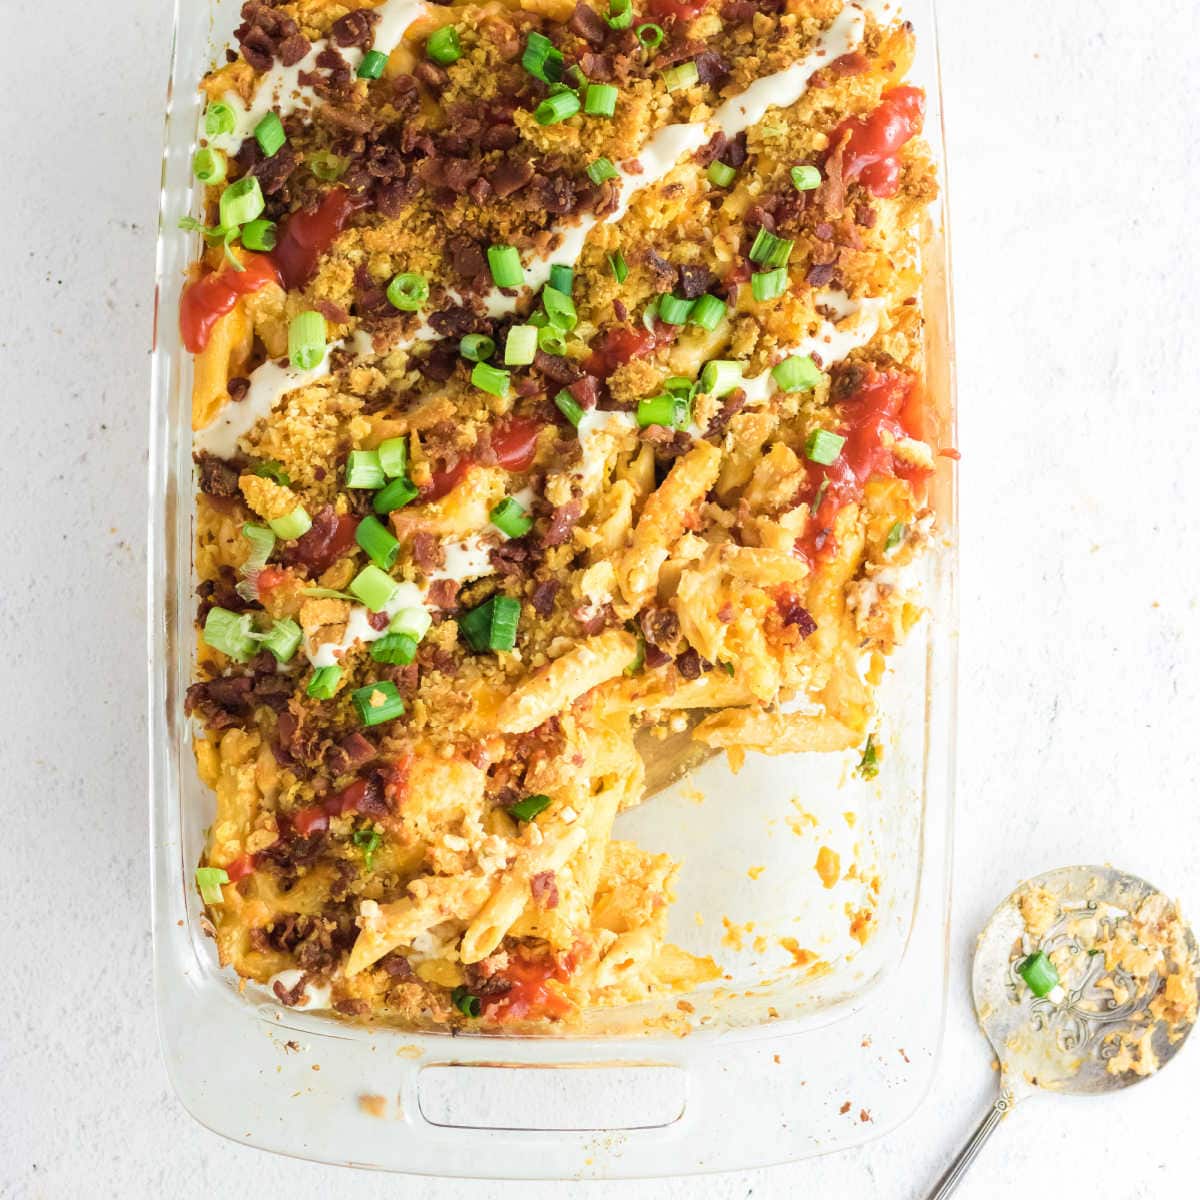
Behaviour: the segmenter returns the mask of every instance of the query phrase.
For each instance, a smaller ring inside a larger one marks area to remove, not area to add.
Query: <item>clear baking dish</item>
[[[886,751],[878,778],[870,785],[853,776],[855,754],[751,758],[736,777],[716,758],[619,819],[619,835],[684,860],[671,940],[722,963],[726,976],[681,999],[598,1013],[572,1037],[447,1036],[359,1026],[278,1006],[261,988],[242,990],[217,963],[191,880],[213,801],[196,778],[183,699],[192,668],[192,472],[190,456],[190,359],[181,345],[175,314],[193,243],[176,225],[195,205],[190,165],[201,108],[196,82],[231,38],[241,0],[176,0],[161,193],[150,431],[149,555],[150,811],[157,1012],[166,1067],[183,1104],[204,1125],[239,1142],[317,1160],[432,1175],[523,1178],[619,1178],[760,1167],[860,1144],[893,1128],[914,1112],[932,1081],[945,1003],[955,724],[955,487],[951,462],[945,458],[930,488],[942,538],[924,568],[927,615],[898,654],[879,694]],[[933,0],[905,0],[904,13],[918,27],[919,55],[912,78],[928,92],[927,135],[942,175],[943,199],[930,214],[925,252],[928,384],[941,446],[954,445],[954,392],[942,119]],[[846,937],[845,893],[824,888],[812,864],[822,843],[880,877],[877,933],[861,947]],[[829,965],[825,972],[799,971],[785,944],[815,949]],[[689,1026],[686,1036],[645,1032],[646,1022],[668,1011]]]

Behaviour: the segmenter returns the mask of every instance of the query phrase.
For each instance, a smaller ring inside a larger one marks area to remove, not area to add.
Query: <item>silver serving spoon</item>
[[[1120,1089],[1147,1077],[1131,1070],[1109,1071],[1109,1064],[1122,1051],[1122,1039],[1145,1030],[1147,1018],[1137,1021],[1155,995],[1153,983],[1131,998],[1124,998],[1131,978],[1119,969],[1107,971],[1104,954],[1090,956],[1079,931],[1118,912],[1130,912],[1157,895],[1164,905],[1171,903],[1141,878],[1107,867],[1080,866],[1059,869],[1027,881],[999,906],[978,940],[973,966],[973,994],[977,1016],[997,1055],[1000,1066],[1000,1095],[926,1199],[941,1200],[951,1195],[993,1131],[1016,1103],[1042,1089],[1073,1094],[1093,1094]],[[1064,948],[1070,956],[1072,970],[1062,981],[1061,995],[1036,998],[1016,970],[1019,962],[1039,949],[1047,953]],[[1039,887],[1058,905],[1053,923],[1036,942],[1029,934],[1019,906],[1020,898]],[[1161,1021],[1150,1040],[1160,1068],[1179,1051],[1192,1027],[1192,1022],[1176,1024],[1169,1033]],[[1200,972],[1200,955],[1191,929],[1185,927],[1186,964],[1194,979]]]

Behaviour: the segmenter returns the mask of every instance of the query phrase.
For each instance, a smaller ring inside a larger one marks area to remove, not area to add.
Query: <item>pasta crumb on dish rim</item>
[[[911,580],[935,533],[926,494],[939,452],[924,385],[921,230],[938,183],[921,133],[925,95],[905,82],[915,35],[876,0],[490,0],[486,3],[245,3],[237,48],[202,81],[206,104],[194,169],[204,188],[203,212],[186,222],[204,242],[181,299],[181,332],[193,359],[198,659],[187,699],[199,772],[217,804],[197,880],[221,960],[286,1004],[423,1028],[570,1029],[585,1011],[693,989],[721,977],[721,967],[666,940],[678,862],[612,836],[616,815],[644,799],[646,741],[684,733],[737,766],[747,753],[861,751],[860,775],[877,771],[873,694],[886,658],[921,615]],[[864,943],[876,923],[871,907],[846,906],[851,936]],[[817,869],[830,888],[841,867],[826,847]],[[819,958],[791,941],[797,966]]]

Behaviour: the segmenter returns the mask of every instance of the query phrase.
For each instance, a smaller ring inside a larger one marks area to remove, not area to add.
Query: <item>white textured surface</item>
[[[1197,725],[1200,718],[1200,496],[1195,284],[1200,232],[1200,159],[1196,146],[1200,12],[1194,0],[1161,0],[1152,6],[1103,0],[944,0],[943,35],[954,208],[963,459],[962,722],[952,990],[945,1052],[934,1094],[903,1131],[860,1151],[775,1170],[684,1181],[571,1188],[594,1197],[917,1197],[989,1095],[989,1056],[970,1016],[966,965],[974,934],[996,901],[1022,876],[1068,862],[1111,859],[1177,892],[1194,918],[1200,915]],[[1,882],[0,956],[9,1002],[0,1030],[0,1196],[425,1196],[443,1200],[562,1196],[562,1185],[493,1185],[383,1178],[282,1160],[222,1142],[192,1123],[170,1095],[156,1046],[149,974],[143,735],[144,436],[161,104],[169,37],[169,5],[65,0],[48,11],[52,35],[25,39],[0,76],[0,137],[10,164],[0,204],[4,456],[0,479],[5,565],[0,571],[0,628],[7,650],[0,668],[0,762],[9,832]],[[981,1200],[1021,1194],[1126,1198],[1194,1194],[1200,1144],[1192,1128],[1200,1049],[1191,1045],[1163,1076],[1121,1096],[1077,1101],[1045,1099],[1013,1115],[959,1194]]]

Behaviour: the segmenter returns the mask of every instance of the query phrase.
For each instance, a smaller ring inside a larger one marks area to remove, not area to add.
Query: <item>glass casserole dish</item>
[[[878,697],[885,754],[872,784],[853,777],[859,753],[751,758],[737,776],[714,760],[618,819],[621,836],[684,861],[671,937],[688,950],[717,959],[725,976],[683,998],[593,1012],[569,1037],[456,1037],[361,1027],[279,1006],[263,991],[241,993],[218,967],[190,878],[213,810],[193,766],[182,700],[192,671],[192,478],[189,408],[191,364],[177,333],[178,298],[194,242],[175,226],[196,207],[190,163],[203,102],[191,89],[229,39],[240,6],[217,2],[178,5],[167,127],[160,230],[151,443],[151,751],[156,970],[163,1047],[173,1081],[189,1111],[218,1132],[286,1153],[412,1172],[514,1177],[637,1176],[765,1165],[852,1144],[884,1132],[912,1112],[928,1084],[940,1033],[944,989],[954,705],[953,605],[955,510],[951,463],[942,458],[929,495],[943,540],[924,560],[926,618],[896,655]],[[931,214],[924,252],[927,382],[941,445],[953,445],[952,364],[943,197]],[[845,892],[825,886],[811,864],[819,846],[881,879],[877,933],[861,947],[845,938]],[[945,189],[932,5],[904,6],[918,33],[918,59],[910,78],[928,94],[926,133]],[[799,972],[796,948],[820,946],[824,972]],[[649,1024],[668,1015],[687,1035],[646,1032]],[[722,1101],[735,1093],[743,1120],[731,1128]],[[490,1154],[462,1154],[486,1143]]]

